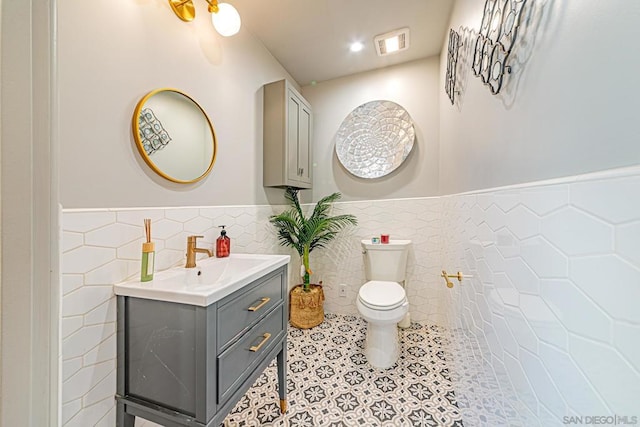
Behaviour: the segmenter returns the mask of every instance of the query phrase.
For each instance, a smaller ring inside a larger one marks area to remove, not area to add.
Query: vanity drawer
[[[218,342],[217,348],[218,353],[243,331],[248,329],[274,307],[282,302],[283,298],[283,274],[281,270],[277,274],[269,277],[251,289],[234,298],[233,297],[228,301],[223,301],[217,312],[217,326]]]
[[[283,312],[285,308],[281,305],[246,333],[243,337],[218,356],[218,404],[222,403],[236,390],[236,386],[244,381],[253,371],[253,366],[259,362],[269,352],[273,345],[281,341],[285,329]]]

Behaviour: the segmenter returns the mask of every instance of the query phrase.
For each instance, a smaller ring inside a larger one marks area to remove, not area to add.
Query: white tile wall
[[[449,326],[454,336],[452,352],[456,367],[453,374],[465,425],[560,425],[563,415],[635,415],[640,397],[640,310],[635,309],[640,296],[640,169],[596,175],[475,193],[432,198],[337,203],[334,213],[355,213],[360,225],[339,237],[328,249],[311,252],[313,280],[324,282],[327,312],[356,313],[355,298],[364,278],[360,240],[385,232],[393,238],[409,238],[413,241],[408,268],[407,291],[411,304],[412,319]],[[291,253],[278,245],[267,218],[283,206],[250,206],[68,211],[63,211],[62,414],[64,426],[115,426],[115,304],[111,284],[139,275],[143,218],[153,218],[153,235],[157,250],[156,269],[165,269],[183,262],[187,234],[204,234],[201,245],[213,245],[220,224],[227,224],[234,253]],[[474,275],[448,290],[439,274],[442,269]],[[290,271],[290,284],[298,283],[299,260],[294,256]],[[347,297],[338,296],[339,284],[346,284]]]
[[[360,241],[385,233],[389,234],[391,239],[408,239],[412,240],[407,269],[407,277],[405,285],[410,302],[411,319],[415,320],[443,324],[446,318],[446,306],[443,302],[446,295],[446,289],[442,289],[438,280],[441,268],[440,198],[422,198],[397,200],[337,203],[334,210],[336,214],[349,213],[358,217],[358,226],[343,234],[326,250],[311,253],[312,270],[318,273],[314,279],[322,280],[326,299],[325,311],[344,314],[357,314],[356,299],[359,288],[365,281],[362,251]],[[339,288],[342,284],[346,285],[346,297],[339,297]]]
[[[156,269],[161,270],[183,263],[187,235],[203,234],[200,245],[212,247],[219,233],[218,225],[225,224],[232,239],[232,251],[239,253],[292,253],[279,245],[268,221],[269,216],[284,210],[284,206],[250,206],[245,207],[225,207],[89,210],[68,210],[63,212],[63,286],[62,317],[63,424],[90,426],[97,423],[107,425],[114,416],[113,412],[116,312],[112,284],[137,276],[140,268],[140,251],[144,236],[143,218],[152,218],[152,233],[156,246]],[[314,282],[323,281],[325,292],[325,310],[345,314],[356,313],[355,301],[358,289],[364,281],[360,240],[386,232],[393,238],[411,238],[414,242],[409,260],[407,286],[413,319],[443,323],[446,315],[442,301],[446,292],[436,285],[440,267],[440,199],[432,198],[373,202],[340,203],[335,206],[335,213],[347,212],[355,214],[359,220],[359,226],[346,232],[327,249],[312,251],[311,258]],[[347,297],[339,297],[337,284],[347,284]],[[290,272],[298,272],[300,263],[295,253]],[[296,273],[290,275],[291,285],[299,283]]]
[[[456,287],[450,295],[450,324],[457,342],[453,351],[458,381],[456,392],[465,417],[465,425],[562,425],[564,415],[640,415],[640,278],[640,196],[640,167],[548,182],[442,198],[443,234],[454,237],[443,240],[445,267],[475,276]]]
[[[64,426],[115,426],[114,406],[116,341],[115,336],[116,308],[112,285],[140,274],[141,245],[144,239],[143,218],[151,218],[153,239],[157,245],[156,270],[165,269],[183,262],[187,235],[204,234],[201,244],[211,246],[218,235],[218,224],[228,225],[240,238],[232,240],[232,249],[237,252],[258,253],[289,253],[283,248],[279,247],[265,220],[280,207],[253,207],[239,208],[217,207],[213,208],[176,208],[109,210],[68,210],[63,212],[62,268],[63,272],[62,322],[62,417]]]

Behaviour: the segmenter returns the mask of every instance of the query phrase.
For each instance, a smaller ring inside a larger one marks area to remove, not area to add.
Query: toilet
[[[391,367],[396,361],[399,355],[399,348],[397,324],[407,316],[409,304],[404,287],[408,250],[411,244],[411,240],[392,240],[387,244],[373,243],[367,240],[361,240],[363,250],[366,282],[359,289],[356,305],[360,314],[367,322],[367,333],[365,345],[365,355],[369,363],[374,367],[384,369]]]

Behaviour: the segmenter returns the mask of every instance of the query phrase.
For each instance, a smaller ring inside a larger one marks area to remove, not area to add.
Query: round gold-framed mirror
[[[170,88],[160,88],[150,92],[139,101],[134,111],[132,121],[133,135],[139,152],[146,163],[154,172],[171,181],[179,183],[192,183],[201,180],[211,171],[216,159],[217,143],[214,128],[205,111],[193,98],[178,89]]]

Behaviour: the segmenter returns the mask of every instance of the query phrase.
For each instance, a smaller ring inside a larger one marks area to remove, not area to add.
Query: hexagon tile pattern
[[[277,206],[252,206],[248,207],[174,208],[106,210],[67,210],[63,212],[62,269],[62,317],[61,321],[62,339],[62,425],[72,427],[115,426],[116,348],[116,307],[112,284],[138,277],[140,273],[141,246],[144,240],[143,218],[152,218],[152,238],[156,245],[156,272],[184,263],[187,236],[194,234],[205,235],[198,245],[212,247],[219,233],[218,224],[226,224],[232,238],[232,251],[240,253],[289,253],[278,245],[274,233],[268,229],[267,217],[283,209]]]
[[[314,282],[324,282],[327,313],[356,314],[355,299],[364,278],[360,240],[384,233],[412,240],[406,283],[412,319],[448,327],[453,337],[451,375],[464,425],[499,426],[504,425],[543,426],[562,425],[563,417],[595,415],[640,416],[640,310],[636,309],[640,296],[640,167],[444,197],[337,203],[334,211],[353,213],[359,218],[359,227],[341,235],[329,248],[311,253]],[[227,224],[234,253],[291,253],[279,246],[267,217],[284,209],[283,205],[239,207],[67,210],[63,214],[62,264],[62,420],[64,426],[115,426],[115,301],[111,285],[139,275],[143,218],[152,218],[153,238],[156,243],[156,270],[162,270],[183,263],[187,234],[203,234],[202,244],[212,246],[220,224]],[[448,290],[439,274],[442,269],[472,275]],[[290,285],[298,283],[299,259],[292,257]],[[339,295],[340,284],[345,284],[346,297]]]
[[[560,425],[570,416],[640,416],[640,270],[640,240],[632,237],[640,225],[640,167],[577,177],[546,183],[442,197],[442,232],[449,237],[443,240],[443,257],[446,268],[474,276],[455,287],[449,295],[449,326],[456,336],[453,373],[457,380],[456,393],[465,425],[504,425],[545,426]]]
[[[63,371],[62,416],[64,426],[113,425],[113,396],[115,392],[115,298],[112,291],[112,284],[139,276],[141,245],[144,239],[143,218],[152,218],[152,238],[156,245],[156,271],[183,264],[188,234],[205,235],[199,242],[200,247],[212,247],[219,233],[218,224],[225,224],[232,239],[232,253],[289,253],[293,256],[289,275],[291,287],[298,283],[299,260],[296,254],[278,245],[275,233],[268,221],[269,215],[283,211],[286,206],[247,206],[241,207],[170,208],[111,210],[66,210],[63,214],[63,247],[62,348]],[[325,249],[311,252],[313,282],[322,281],[325,289],[325,311],[339,314],[358,314],[355,303],[359,286],[365,282],[360,240],[388,232],[394,238],[411,238],[413,242],[408,266],[407,289],[411,302],[412,320],[443,324],[446,317],[444,300],[446,293],[436,280],[440,266],[439,216],[440,202],[438,198],[369,202],[337,203],[334,213],[349,212],[358,216],[359,226],[344,233]],[[346,297],[339,297],[337,284],[346,284]]]

